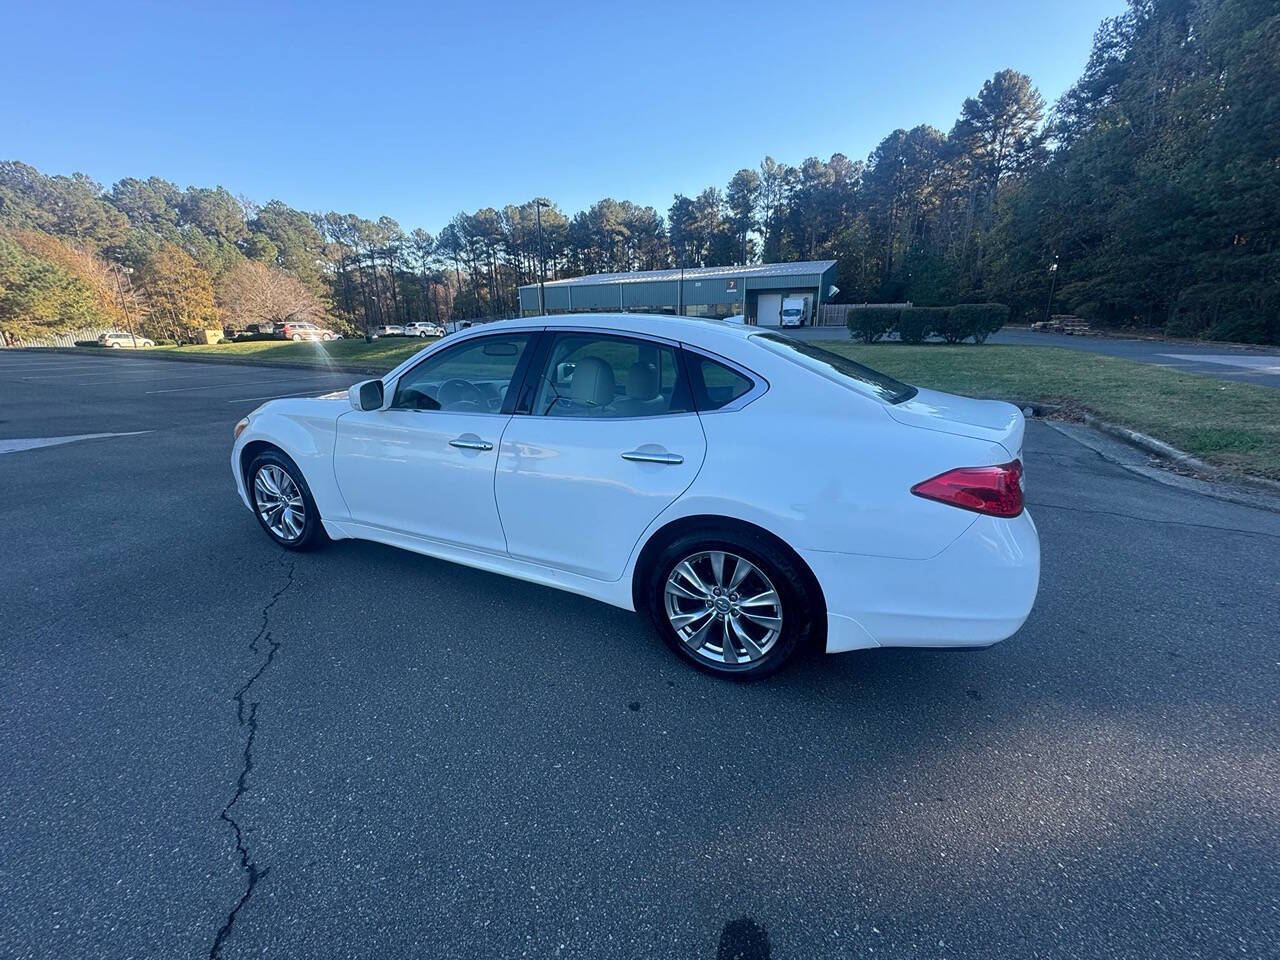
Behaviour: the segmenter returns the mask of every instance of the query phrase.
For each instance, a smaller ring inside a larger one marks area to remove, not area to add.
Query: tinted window
[[[751,378],[721,363],[691,351],[686,351],[686,359],[695,388],[698,410],[704,412],[719,409],[750,392],[756,383]]]
[[[401,409],[438,410],[461,412],[500,412],[521,356],[531,339],[527,333],[508,336],[490,336],[468,341],[430,356],[402,376],[398,381],[392,407]]]
[[[563,333],[555,335],[535,393],[531,412],[535,415],[614,418],[654,416],[691,411],[688,393],[674,347],[646,340],[588,333],[580,334]]]
[[[915,395],[916,389],[848,358],[810,343],[773,333],[754,334],[752,339],[812,370],[890,403],[899,403]]]

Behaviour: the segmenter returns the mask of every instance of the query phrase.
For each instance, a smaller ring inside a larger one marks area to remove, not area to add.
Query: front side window
[[[591,333],[555,333],[535,392],[531,414],[540,416],[616,418],[657,416],[692,411],[691,397],[674,347],[642,339]]]
[[[432,355],[399,377],[391,407],[397,409],[492,413],[501,412],[519,362],[531,339],[529,334],[514,334],[505,336],[491,336],[474,339]]]

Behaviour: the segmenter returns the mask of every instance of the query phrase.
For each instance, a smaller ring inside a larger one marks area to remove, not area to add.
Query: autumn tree
[[[227,322],[240,330],[252,323],[266,323],[278,325],[288,322],[321,322],[326,316],[318,299],[294,276],[284,271],[253,261],[246,261],[229,271],[218,281],[217,302]]]
[[[174,340],[186,339],[217,323],[217,312],[214,301],[212,281],[209,275],[192,256],[174,244],[166,243],[148,258],[138,276],[146,292],[149,327],[154,330],[169,332]]]

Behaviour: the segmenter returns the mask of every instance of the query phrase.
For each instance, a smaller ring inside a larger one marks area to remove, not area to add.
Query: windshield
[[[810,343],[775,333],[762,333],[751,336],[773,350],[808,368],[889,403],[899,403],[911,398],[917,393],[916,388],[901,382],[848,358]]]

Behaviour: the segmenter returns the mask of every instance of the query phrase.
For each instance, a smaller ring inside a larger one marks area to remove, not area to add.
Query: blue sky
[[[606,195],[667,209],[675,192],[694,193],[770,156],[791,163],[836,152],[863,159],[887,131],[924,122],[949,130],[964,98],[1006,65],[1029,74],[1050,103],[1079,76],[1100,19],[1121,12],[1123,0],[777,3],[467,3],[223,3],[28,2],[6,3],[4,57],[0,59],[0,159],[21,159],[51,174],[82,170],[106,185],[122,177],[159,175],[182,185],[220,185],[260,202],[276,197],[296,207],[393,216],[404,226],[438,230],[455,212],[548,196],[571,213]]]

